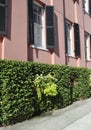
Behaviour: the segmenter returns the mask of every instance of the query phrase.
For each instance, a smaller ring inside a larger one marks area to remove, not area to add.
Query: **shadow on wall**
[[[2,45],[3,39],[4,38],[0,37],[0,59],[2,59]]]
[[[29,62],[30,61],[34,61],[34,54],[37,59],[39,58],[39,49],[30,47],[31,45],[29,43],[28,48],[28,53],[27,51],[28,55],[27,53],[28,57]]]
[[[27,53],[28,57],[28,61],[33,61],[33,48],[31,48],[29,42],[28,44],[28,48],[27,51],[28,49]]]

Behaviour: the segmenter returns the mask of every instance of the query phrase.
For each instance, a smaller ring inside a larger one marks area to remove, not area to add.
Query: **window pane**
[[[42,47],[42,27],[40,26],[38,26],[38,43],[39,47]]]
[[[39,7],[38,10],[38,14],[42,16],[42,7]]]
[[[0,6],[0,31],[5,31],[5,7]]]
[[[72,37],[71,33],[72,29],[71,31],[72,27],[71,24],[66,22],[66,28],[67,40],[67,53],[68,55],[72,55]]]
[[[41,7],[38,5],[34,4],[33,16],[34,18],[34,23],[36,23],[40,25],[42,25],[42,7]]]
[[[34,39],[34,43],[36,47],[42,47],[42,27],[37,24],[34,24],[34,37],[35,35]]]
[[[38,29],[37,28],[37,24],[34,24],[34,42],[35,46],[38,46],[38,36],[37,33],[38,35],[37,31]]]
[[[33,14],[34,23],[38,23],[38,21],[37,14]]]
[[[43,45],[42,40],[42,39],[43,33],[42,35],[43,31],[42,32],[43,28],[42,21],[42,16],[43,8],[38,4],[34,3],[33,15],[34,23],[34,45],[37,47],[43,47],[42,43]]]
[[[71,39],[67,39],[68,43],[68,54],[71,55]]]
[[[38,24],[41,25],[42,25],[42,19],[39,15],[38,17]]]
[[[70,38],[70,31],[71,30],[67,29],[67,37]]]
[[[37,13],[37,5],[35,3],[33,7],[33,12],[36,13]]]
[[[87,33],[85,35],[85,58],[88,59],[89,59],[89,55],[88,42],[88,37],[89,37]]]
[[[71,37],[70,33],[71,29],[70,25],[68,23],[67,30],[67,37],[70,38]]]

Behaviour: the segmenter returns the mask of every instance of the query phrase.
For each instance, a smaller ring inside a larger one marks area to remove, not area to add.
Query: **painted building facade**
[[[60,64],[60,65],[64,64],[72,66],[83,67],[91,68],[91,1],[89,0],[0,0],[0,59],[3,59],[20,60],[38,62],[52,64]]]

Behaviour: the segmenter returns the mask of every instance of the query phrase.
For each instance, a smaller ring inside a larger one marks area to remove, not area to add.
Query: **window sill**
[[[70,57],[75,58],[75,56],[73,55],[66,54],[67,57]]]
[[[91,59],[86,59],[85,58],[86,62],[91,62]]]
[[[83,9],[84,13],[85,14],[89,16],[90,18],[91,16],[91,15]]]
[[[77,56],[71,55],[66,54],[66,57],[74,58],[75,59],[79,59],[81,57]]]
[[[46,51],[50,51],[48,49],[40,47],[37,47],[33,45],[30,45],[31,48],[32,46],[32,48],[41,50]]]

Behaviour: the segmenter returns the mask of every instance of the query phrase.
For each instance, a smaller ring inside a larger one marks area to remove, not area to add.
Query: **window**
[[[43,2],[39,3],[37,2],[32,0],[28,0],[28,26],[29,24],[28,29],[28,39],[29,43],[35,46],[35,47],[46,48],[54,48],[54,42],[55,44],[54,35],[54,7],[52,6],[47,6],[42,3]]]
[[[90,60],[90,44],[89,39],[90,41],[89,34],[85,32],[85,58],[86,60]]]
[[[83,0],[83,5],[84,9],[88,14],[89,12],[89,0]]]
[[[43,20],[43,15],[44,15],[43,11],[43,7],[36,3],[34,3],[33,7],[33,11],[34,25],[34,45],[37,47],[44,47],[43,40],[43,39],[44,33],[43,35],[44,31]]]
[[[0,0],[0,35],[5,35],[6,33],[7,19],[7,0]]]
[[[80,36],[79,25],[76,23],[75,22],[73,26],[72,23],[71,23],[67,21],[65,23],[65,44],[66,54],[70,56],[75,56],[77,58],[81,56],[80,49]]]
[[[74,55],[73,52],[73,47],[72,40],[73,40],[72,37],[72,33],[73,35],[72,30],[72,24],[67,21],[66,22],[66,41],[67,53],[68,55],[73,56]]]
[[[91,0],[83,0],[83,8],[86,13],[91,14]]]

